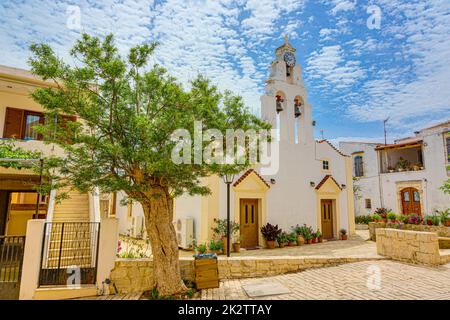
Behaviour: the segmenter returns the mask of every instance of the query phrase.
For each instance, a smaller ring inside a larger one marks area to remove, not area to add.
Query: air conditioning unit
[[[136,238],[142,238],[143,236],[144,225],[144,221],[143,216],[133,216],[132,219],[131,233],[131,237]]]
[[[174,222],[175,226],[176,233],[178,245],[179,248],[187,249],[191,249],[193,247],[194,235],[194,222],[193,218],[180,218],[182,219],[178,219]]]

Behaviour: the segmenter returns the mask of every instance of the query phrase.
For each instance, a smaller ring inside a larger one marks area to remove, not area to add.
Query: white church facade
[[[231,219],[240,224],[240,233],[241,247],[261,247],[265,245],[259,228],[267,223],[276,224],[285,231],[290,231],[291,226],[298,224],[307,224],[315,230],[320,229],[324,238],[338,238],[340,229],[346,229],[351,235],[354,231],[354,213],[352,169],[351,157],[344,155],[326,140],[316,141],[313,134],[314,124],[312,117],[312,110],[302,78],[300,65],[295,62],[295,50],[286,39],[285,43],[275,50],[275,58],[270,67],[270,74],[265,87],[265,92],[261,98],[261,117],[279,131],[279,165],[277,173],[266,175],[256,166],[236,176],[231,186],[230,203]],[[193,228],[193,237],[197,243],[204,243],[213,238],[214,219],[225,219],[227,214],[227,188],[221,177],[211,176],[202,181],[212,190],[209,196],[181,196],[175,200],[174,211],[174,222],[178,232],[187,226]],[[128,233],[132,235],[143,232],[142,210],[135,203],[133,206],[117,208],[121,233]]]

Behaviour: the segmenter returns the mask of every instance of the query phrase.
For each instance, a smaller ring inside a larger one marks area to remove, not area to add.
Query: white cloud
[[[356,5],[356,1],[340,0],[333,0],[332,2],[334,6],[331,10],[331,14],[334,15],[335,15],[340,12],[345,11],[351,11],[355,9]]]
[[[365,76],[365,72],[360,66],[360,61],[346,60],[342,49],[340,45],[334,45],[332,46],[324,46],[319,50],[312,53],[307,60],[307,66],[305,69],[308,78],[317,80],[323,82],[328,89],[334,91],[350,87]]]
[[[397,21],[392,21],[395,27],[389,25],[384,21],[387,33],[395,36],[400,34],[405,37],[404,45],[401,45],[396,55],[400,58],[404,57],[410,62],[410,66],[393,66],[376,74],[364,84],[360,102],[350,107],[347,114],[360,121],[376,121],[391,116],[391,125],[394,130],[405,132],[414,131],[430,122],[447,118],[450,113],[450,83],[449,79],[450,71],[450,44],[448,40],[450,36],[450,21],[448,17],[450,10],[446,1],[410,3],[386,1],[380,4],[384,14],[388,13],[392,16],[406,15],[401,24]],[[362,95],[366,95],[369,99],[362,99]]]

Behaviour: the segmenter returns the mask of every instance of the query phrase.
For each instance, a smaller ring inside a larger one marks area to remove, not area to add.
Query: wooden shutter
[[[3,138],[12,138],[21,139],[22,137],[22,132],[23,120],[24,110],[20,109],[12,108],[7,107],[6,110],[5,122],[4,127]]]

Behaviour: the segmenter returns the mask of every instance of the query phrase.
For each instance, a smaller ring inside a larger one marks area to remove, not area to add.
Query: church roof
[[[269,188],[270,188],[270,186],[257,172],[253,169],[249,169],[242,175],[241,176],[233,185],[234,187],[238,186],[241,182],[253,172],[254,172],[259,179]]]
[[[331,178],[334,183],[338,186],[338,188],[342,190],[342,188],[337,182],[331,175],[326,175],[316,187],[315,189],[318,190],[324,185],[327,180]]]

